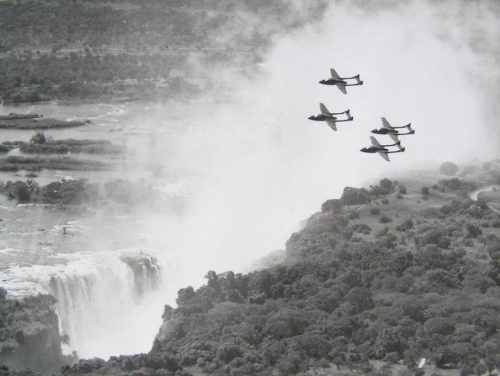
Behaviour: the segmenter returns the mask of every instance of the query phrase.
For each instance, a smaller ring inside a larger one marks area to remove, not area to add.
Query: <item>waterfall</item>
[[[161,323],[162,304],[151,304],[161,283],[161,270],[155,257],[146,254],[141,251],[127,250],[123,251],[83,253],[65,255],[67,263],[55,265],[38,265],[26,267],[13,267],[10,274],[16,276],[11,280],[27,282],[22,286],[36,287],[32,293],[46,292],[54,296],[57,300],[56,309],[59,319],[59,326],[64,340],[63,351],[67,354],[76,351],[81,358],[98,357],[148,351],[157,330]],[[26,295],[27,291],[17,291],[18,295]]]

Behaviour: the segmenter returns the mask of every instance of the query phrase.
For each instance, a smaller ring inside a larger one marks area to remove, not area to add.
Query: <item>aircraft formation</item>
[[[382,127],[371,131],[372,133],[380,135],[387,135],[391,138],[393,142],[389,144],[381,144],[374,136],[370,136],[371,146],[360,149],[361,152],[378,154],[387,161],[390,161],[388,154],[405,152],[405,148],[401,146],[401,142],[398,136],[410,135],[416,133],[411,127],[411,123],[401,126],[394,127],[389,123],[385,117],[382,117]],[[324,103],[320,103],[320,114],[310,116],[308,119],[316,121],[325,121],[332,130],[337,131],[337,123],[344,122],[353,121],[354,117],[350,113],[349,109],[342,112],[330,112]],[[359,74],[351,77],[340,77],[334,69],[330,67],[330,78],[319,80],[319,84],[335,86],[344,94],[348,94],[346,87],[364,85]],[[396,147],[396,149],[389,149],[392,147]]]

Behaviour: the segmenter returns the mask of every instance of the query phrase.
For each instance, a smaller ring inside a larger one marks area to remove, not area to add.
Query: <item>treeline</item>
[[[91,183],[84,179],[70,180],[64,179],[41,186],[34,180],[22,181],[8,181],[4,183],[0,183],[0,194],[4,195],[11,200],[15,200],[19,203],[32,203],[66,205],[87,205],[91,206],[100,203],[117,203],[125,205],[130,205],[151,203],[158,196],[150,184],[143,180],[139,180],[134,182],[118,179],[101,184],[95,183]]]
[[[16,47],[52,46],[57,48],[77,44],[90,47],[117,45],[128,47],[132,46],[179,45],[206,45],[222,34],[234,18],[248,18],[258,15],[262,28],[255,28],[254,34],[245,34],[245,30],[230,30],[235,35],[230,37],[229,41],[248,43],[269,40],[270,35],[263,34],[269,31],[273,34],[290,30],[320,15],[326,6],[327,1],[315,1],[305,5],[284,0],[262,1],[246,1],[236,2],[228,0],[192,1],[110,1],[104,0],[100,1],[58,0],[53,1],[20,0],[16,1],[1,1],[0,6],[0,25],[3,32],[0,48],[0,52],[9,50]],[[275,16],[280,16],[280,23],[275,23]]]
[[[122,146],[113,144],[108,140],[91,140],[85,139],[81,140],[73,139],[61,139],[59,140],[47,139],[43,132],[37,132],[30,140],[30,142],[18,141],[5,141],[0,144],[0,153],[5,153],[17,148],[23,153],[32,154],[60,154],[75,153],[98,154],[119,154],[124,152],[125,148]]]
[[[125,54],[115,55],[93,55],[89,52],[79,54],[74,52],[64,57],[49,54],[19,57],[14,55],[3,59],[0,68],[0,93],[5,101],[14,103],[27,102],[34,102],[62,98],[84,98],[115,94],[125,94],[129,91],[138,92],[145,83],[144,91],[152,88],[159,79],[164,79],[166,86],[164,91],[175,93],[184,89],[195,89],[179,77],[169,77],[170,72],[176,67],[181,67],[181,63],[185,60],[185,56],[170,56],[166,57],[159,55],[134,56]],[[131,84],[122,83],[126,80],[136,80]],[[153,80],[153,82],[143,82],[146,80]]]
[[[308,368],[333,370],[340,375],[360,374],[377,375],[424,375],[424,370],[416,367],[423,357],[439,376],[439,369],[448,369],[460,375],[481,375],[500,367],[500,244],[498,216],[481,203],[476,203],[461,194],[470,184],[457,178],[444,180],[424,192],[417,192],[420,201],[440,194],[442,206],[413,212],[411,217],[393,218],[383,227],[370,225],[380,212],[391,213],[391,200],[400,204],[414,199],[415,191],[386,179],[370,189],[347,188],[341,198],[324,203],[322,212],[312,216],[303,230],[292,235],[286,245],[287,261],[282,265],[244,275],[231,272],[219,274],[212,271],[207,274],[207,284],[197,290],[187,287],[179,291],[176,310],[166,305],[163,325],[149,354],[112,358],[107,362],[99,360],[85,361],[63,370],[65,376],[108,374],[174,375],[281,375],[304,374]],[[361,213],[371,213],[365,218]]]
[[[206,65],[222,64],[240,68],[254,65],[277,34],[286,33],[320,16],[326,5],[326,1],[318,0],[307,5],[281,0],[249,2],[219,1],[147,1],[97,1],[59,0],[51,1],[25,0],[12,2],[0,2],[0,28],[2,32],[0,43],[0,58],[0,94],[6,102],[16,103],[41,101],[63,98],[90,98],[110,95],[135,96],[140,98],[155,86],[152,82],[143,87],[125,87],[115,84],[117,80],[134,79],[141,81],[163,79],[169,82],[160,92],[168,95],[182,90],[192,95],[195,88],[176,74],[170,75],[173,69],[189,73],[189,77],[208,79]],[[193,52],[198,52],[195,65],[189,58]],[[274,22],[279,15],[280,22]]]

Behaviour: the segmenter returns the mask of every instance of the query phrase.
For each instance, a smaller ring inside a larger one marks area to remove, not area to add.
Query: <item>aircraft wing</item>
[[[334,79],[338,80],[342,80],[342,79],[333,68],[330,68],[331,76]]]
[[[344,84],[340,83],[339,83],[334,84],[337,86],[337,89],[338,87],[341,92],[342,90],[342,93],[347,94],[346,88]]]
[[[386,119],[387,118],[383,117],[381,118],[383,126],[383,127],[389,129],[393,129],[393,128],[390,124]]]
[[[328,119],[326,121],[329,126],[332,130],[337,131],[336,122],[334,120]]]
[[[387,161],[391,161],[390,160],[387,154],[387,153],[379,151],[380,152],[377,152],[379,155]]]
[[[400,142],[400,141],[397,134],[391,133],[387,134],[390,136],[392,140],[396,143]]]
[[[372,145],[378,147],[382,147],[382,145],[378,142],[374,136],[370,136],[370,138]]]
[[[327,108],[323,103],[320,103],[320,109],[322,114],[326,115],[330,115],[330,113]]]

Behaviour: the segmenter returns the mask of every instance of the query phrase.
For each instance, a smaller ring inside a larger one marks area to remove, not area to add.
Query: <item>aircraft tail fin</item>
[[[350,110],[349,109],[345,111],[345,113],[347,117],[348,120],[352,120],[355,118],[350,114]]]
[[[410,130],[410,132],[413,131],[414,131],[411,126],[411,123],[408,123],[406,126],[409,132]]]

